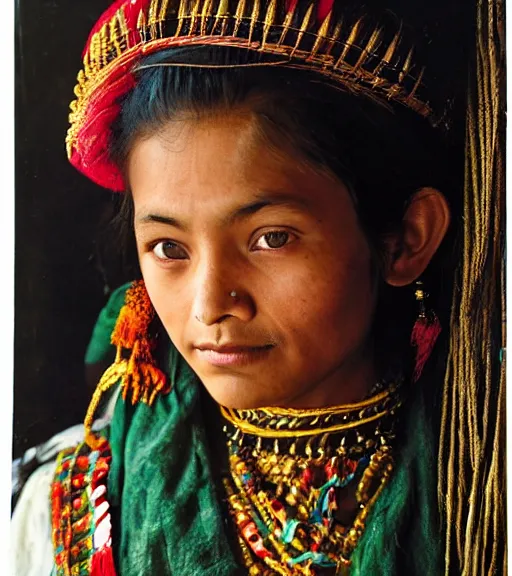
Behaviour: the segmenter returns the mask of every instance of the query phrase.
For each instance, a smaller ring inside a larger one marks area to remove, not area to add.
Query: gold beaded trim
[[[399,385],[393,383],[386,389],[361,402],[317,409],[305,410],[282,408],[276,407],[251,410],[238,410],[221,407],[221,412],[224,418],[244,434],[249,434],[265,438],[295,438],[336,433],[354,429],[382,419],[388,415],[393,416],[396,409],[400,406]]]
[[[111,73],[123,66],[128,68],[136,58],[168,47],[190,45],[217,45],[242,48],[279,57],[281,66],[314,70],[347,90],[363,94],[384,104],[389,101],[399,102],[425,117],[432,116],[432,109],[417,95],[425,69],[413,65],[413,46],[406,46],[400,24],[384,39],[384,27],[367,23],[363,17],[352,23],[345,23],[334,15],[334,8],[319,25],[315,17],[317,4],[314,0],[303,14],[297,14],[297,3],[287,11],[284,0],[271,0],[267,2],[239,0],[234,11],[230,13],[228,0],[151,0],[149,7],[141,9],[138,17],[135,43],[126,21],[126,2],[92,37],[83,59],[83,69],[79,72],[75,89],[76,100],[71,103],[70,126],[66,140],[68,157],[76,146],[79,129],[86,121],[87,104],[94,92],[107,83]]]

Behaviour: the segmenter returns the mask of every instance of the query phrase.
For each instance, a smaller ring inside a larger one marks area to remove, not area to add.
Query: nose
[[[226,257],[216,258],[211,256],[195,269],[194,294],[192,313],[195,319],[208,326],[221,322],[227,318],[232,317],[244,322],[249,322],[255,315],[255,303],[245,282],[243,273],[240,266],[233,260]]]

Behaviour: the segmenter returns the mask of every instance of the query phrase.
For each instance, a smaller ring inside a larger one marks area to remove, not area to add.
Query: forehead
[[[164,206],[192,212],[197,209],[221,210],[231,202],[250,200],[253,195],[274,194],[296,195],[299,200],[314,199],[317,203],[330,192],[338,196],[343,185],[332,178],[312,169],[298,154],[278,148],[263,136],[254,117],[248,112],[241,111],[235,114],[220,114],[199,118],[180,118],[167,123],[160,131],[135,143],[128,162],[128,177],[137,213],[143,209],[160,209]]]

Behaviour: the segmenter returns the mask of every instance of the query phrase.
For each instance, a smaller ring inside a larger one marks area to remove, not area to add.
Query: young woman
[[[382,574],[501,573],[504,561],[499,504],[502,486],[500,433],[502,396],[498,294],[500,258],[500,164],[495,125],[483,113],[500,114],[497,100],[482,109],[483,88],[468,110],[469,158],[461,154],[460,101],[474,89],[442,71],[469,53],[461,31],[443,68],[436,68],[435,51],[446,48],[444,36],[436,46],[434,28],[410,27],[398,7],[333,1],[241,2],[120,0],[103,15],[89,37],[72,107],[67,143],[70,162],[98,184],[124,193],[119,218],[136,250],[141,276],[115,293],[109,307],[117,358],[101,379],[86,417],[86,442],[61,454],[52,488],[52,516],[56,574],[269,574]],[[90,430],[101,395],[119,383],[122,393],[109,427],[99,432]],[[475,6],[462,20],[479,19],[479,39],[495,45],[494,28],[482,35],[482,17],[489,24],[497,4]],[[496,65],[496,51],[488,50],[486,64],[477,63],[480,86],[488,87],[484,70]],[[99,348],[108,348],[104,330],[95,337]],[[463,179],[465,161],[472,178]]]

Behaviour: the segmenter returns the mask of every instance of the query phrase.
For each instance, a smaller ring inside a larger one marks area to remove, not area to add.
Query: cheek
[[[324,260],[311,260],[300,275],[276,285],[276,315],[283,332],[287,334],[300,355],[313,356],[336,353],[357,347],[365,339],[371,324],[375,302],[375,291],[372,270],[372,264],[369,250],[364,244],[359,251],[340,253]]]

